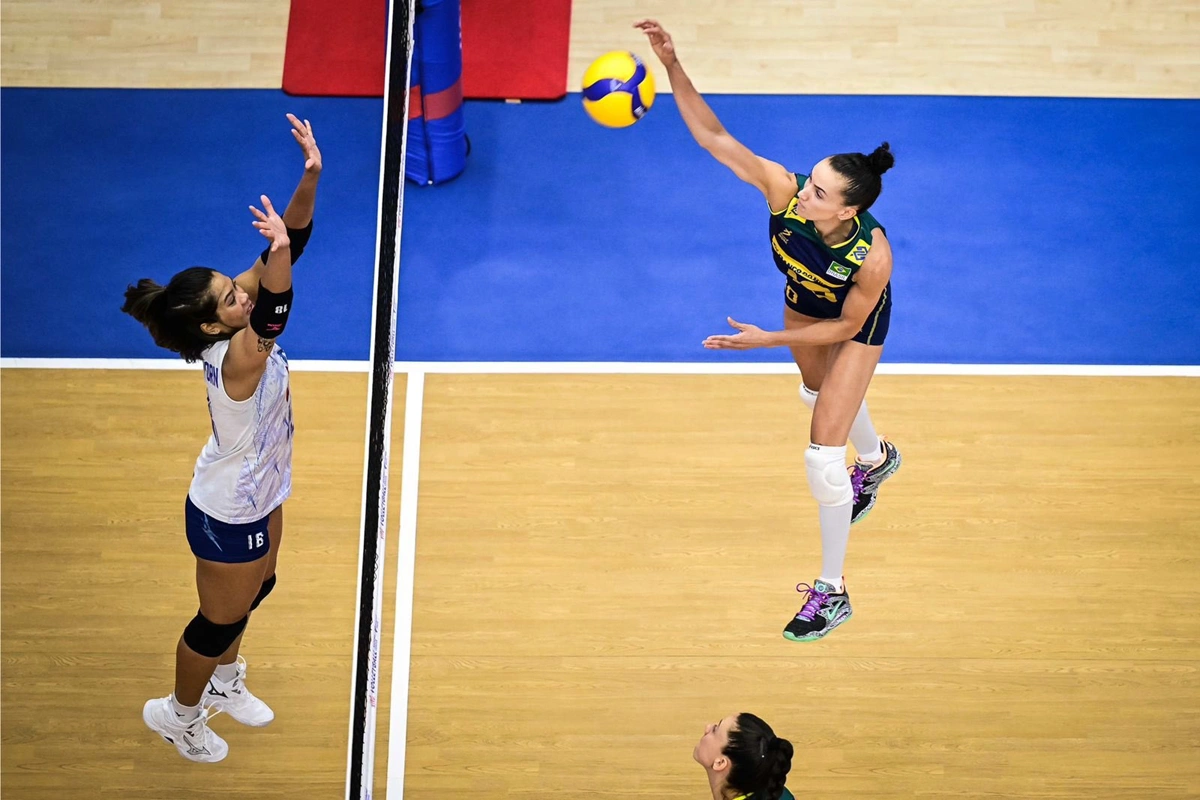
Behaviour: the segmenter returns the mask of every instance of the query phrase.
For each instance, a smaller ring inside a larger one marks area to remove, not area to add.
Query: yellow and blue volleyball
[[[599,124],[614,128],[628,127],[638,121],[652,106],[656,93],[653,75],[639,58],[632,53],[624,51],[614,51],[601,56],[590,65],[583,76],[583,105],[588,114]]]

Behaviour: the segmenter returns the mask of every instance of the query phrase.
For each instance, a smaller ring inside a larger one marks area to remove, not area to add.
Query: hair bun
[[[875,174],[880,176],[890,169],[894,165],[895,159],[891,152],[889,143],[884,142],[871,153],[866,159],[869,169]]]

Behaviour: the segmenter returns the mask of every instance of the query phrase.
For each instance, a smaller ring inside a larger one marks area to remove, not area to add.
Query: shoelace
[[[811,622],[821,607],[829,597],[827,593],[820,592],[807,584],[802,583],[797,585],[796,590],[807,595],[805,602],[800,612],[796,614],[796,618],[800,619],[807,622]]]
[[[207,749],[208,745],[208,735],[210,731],[207,725],[207,721],[223,712],[217,710],[212,712],[208,707],[203,707],[196,719],[186,725],[185,730],[186,734],[202,747]]]
[[[863,489],[867,474],[862,468],[855,464],[852,469],[850,478],[853,491],[853,502],[857,503],[860,499]]]

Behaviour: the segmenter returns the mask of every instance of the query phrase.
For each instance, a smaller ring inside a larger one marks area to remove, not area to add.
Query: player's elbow
[[[851,340],[855,337],[862,328],[864,321],[854,319],[842,316],[838,318],[835,322],[833,334],[834,338],[832,343],[839,343]]]

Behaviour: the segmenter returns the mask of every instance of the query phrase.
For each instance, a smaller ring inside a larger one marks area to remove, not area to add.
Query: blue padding
[[[420,87],[422,98],[449,89],[461,80],[462,71],[460,0],[425,0],[415,22],[412,83]],[[408,127],[409,142],[405,170],[407,179],[420,184],[437,184],[453,179],[463,172],[466,166],[467,146],[464,111],[461,106],[451,114],[430,119],[425,108],[418,118],[410,119]]]
[[[1189,226],[1200,203],[1200,163],[1191,158],[1200,102],[1182,101],[867,97],[713,96],[710,102],[727,127],[756,151],[804,171],[825,154],[891,141],[898,161],[873,212],[886,224],[896,255],[895,306],[884,360],[898,362],[1200,364],[1200,299]],[[471,102],[473,163],[460,179],[431,191],[410,186],[404,204],[398,356],[418,360],[786,361],[784,351],[710,352],[699,347],[704,335],[725,330],[725,315],[776,328],[782,309],[782,281],[769,256],[765,202],[692,143],[668,94],[635,127],[613,131],[590,122],[577,94],[555,103]],[[289,109],[313,120],[326,160],[313,238],[296,270],[296,303],[283,346],[296,359],[365,359],[368,355],[376,232],[381,102],[372,99],[296,98],[269,91],[3,90],[0,94],[2,148],[0,353],[6,356],[142,357],[161,355],[138,324],[118,312],[125,284],[145,275],[161,280],[196,262],[234,273],[250,265],[263,246],[246,209],[264,191],[283,206],[302,168],[282,114]]]

